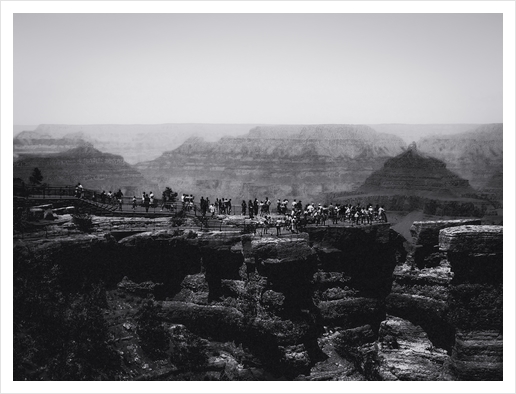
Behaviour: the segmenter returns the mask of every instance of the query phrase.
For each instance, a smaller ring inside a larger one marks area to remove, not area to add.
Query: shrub
[[[192,371],[201,369],[206,365],[208,357],[207,352],[207,341],[193,334],[184,327],[179,326],[174,328],[172,337],[171,356],[171,362],[178,368],[187,371]]]
[[[164,327],[160,316],[161,310],[161,306],[153,300],[153,298],[149,297],[143,301],[143,302],[137,313],[137,327],[136,331],[140,339],[142,349],[152,357],[154,358],[158,358],[163,356],[169,347],[169,341],[170,339],[167,331]]]
[[[91,232],[93,227],[92,219],[91,215],[83,213],[79,213],[75,214],[72,214],[72,219],[73,223],[77,226],[80,231],[85,232]]]

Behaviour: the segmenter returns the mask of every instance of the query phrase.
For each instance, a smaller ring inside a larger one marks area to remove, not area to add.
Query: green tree
[[[30,183],[35,186],[39,186],[41,183],[43,179],[43,177],[41,172],[38,167],[34,168],[32,174],[29,179]]]

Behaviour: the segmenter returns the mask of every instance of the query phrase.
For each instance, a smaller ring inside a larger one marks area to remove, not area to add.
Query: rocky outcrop
[[[424,155],[413,144],[404,152],[397,156],[386,161],[383,168],[370,175],[365,181],[363,185],[359,187],[357,191],[363,193],[388,194],[415,195],[427,198],[435,197],[439,198],[448,197],[459,197],[465,194],[472,194],[474,191],[469,185],[468,181],[459,177],[447,169],[445,163],[435,158]]]
[[[87,125],[42,124],[30,132],[22,132],[14,138],[14,157],[24,153],[57,153],[80,146],[75,141],[80,139],[101,151],[123,156],[127,163],[131,164],[154,159],[159,156],[165,151],[174,149],[181,145],[188,137],[195,135],[200,136],[204,135],[217,140],[220,136],[245,134],[256,124],[160,124],[138,125],[109,124]]]
[[[426,268],[439,265],[441,260],[441,256],[438,250],[438,240],[440,230],[447,228],[465,225],[481,225],[480,219],[459,219],[455,220],[423,221],[415,221],[409,230],[412,236],[412,248],[407,257],[408,264],[414,264],[419,268]]]
[[[457,331],[451,359],[451,369],[460,380],[503,380],[503,230],[502,226],[474,226],[470,225],[444,229],[439,234],[439,249],[444,252],[454,273],[450,295],[450,315],[449,319]]]
[[[89,146],[82,146],[63,152],[50,155],[32,155],[22,156],[13,163],[14,176],[22,179],[28,182],[34,168],[39,168],[43,175],[43,181],[51,185],[68,185],[73,186],[80,182],[87,189],[111,191],[115,192],[120,188],[124,194],[138,194],[143,190],[150,190],[156,185],[149,182],[136,170],[123,160],[122,156],[104,153]]]
[[[440,222],[414,223],[412,230],[416,242],[423,246],[410,253],[406,263],[396,266],[393,276],[394,280],[391,293],[387,297],[387,312],[419,326],[425,331],[433,347],[445,350],[451,358],[444,363],[439,362],[439,372],[445,380],[500,380],[502,376],[502,318],[503,314],[502,301],[502,261],[503,231],[501,226],[484,226],[458,221]],[[439,250],[425,250],[425,245],[434,245],[439,244]]]
[[[81,135],[73,134],[66,134],[60,137],[54,137],[47,133],[31,131],[23,131],[13,138],[13,150],[14,158],[30,155],[47,155],[62,152],[79,147],[92,147],[91,143],[83,139]]]
[[[377,372],[379,380],[393,381],[428,381],[449,380],[444,367],[449,358],[445,351],[434,346],[423,329],[419,326],[413,324],[406,320],[389,315],[382,323],[379,331],[378,348]]]
[[[489,124],[479,126],[469,131],[463,133],[451,135],[443,135],[431,137],[425,137],[418,142],[418,146],[421,151],[446,163],[448,169],[457,174],[462,178],[467,179],[472,187],[476,189],[483,189],[489,184],[490,180],[495,174],[503,171],[503,124]]]
[[[223,138],[216,142],[208,142],[199,138],[191,138],[175,150],[165,153],[156,160],[138,163],[137,169],[150,179],[161,184],[177,185],[177,189],[196,195],[227,196],[235,200],[260,196],[272,198],[296,198],[307,201],[329,192],[355,189],[373,171],[381,167],[385,160],[401,152],[404,144],[400,138],[378,133],[366,126],[354,125],[313,125],[309,126],[263,126],[254,128],[246,135],[241,137]]]
[[[118,240],[107,231],[42,240],[15,241],[14,275],[16,291],[39,274],[65,294],[74,294],[102,281],[106,287],[126,296],[111,309],[103,307],[105,313],[131,320],[130,299],[151,293],[158,301],[158,322],[170,328],[175,351],[172,360],[193,356],[189,369],[204,371],[196,378],[237,379],[246,377],[309,380],[479,380],[500,379],[502,356],[502,281],[502,230],[500,226],[480,226],[452,221],[414,225],[417,243],[427,245],[439,243],[442,255],[439,263],[423,261],[423,266],[407,263],[402,240],[386,223],[357,227],[307,227],[307,232],[286,237],[244,234],[237,231],[183,231],[171,228],[127,234]],[[131,346],[132,361],[143,357],[137,339]],[[129,338],[139,338],[130,321],[123,321],[121,329],[131,332]],[[177,373],[177,369],[168,368],[158,376]],[[200,358],[201,353],[216,348],[220,350]]]

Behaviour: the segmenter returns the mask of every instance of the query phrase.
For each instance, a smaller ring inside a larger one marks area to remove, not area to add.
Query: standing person
[[[387,222],[388,221],[387,218],[384,206],[383,204],[379,209],[380,222],[381,221]]]
[[[253,216],[254,211],[253,207],[253,203],[250,199],[248,202],[249,213],[250,219],[253,219],[254,215]]]
[[[203,196],[201,196],[200,202],[201,216],[204,217],[206,213],[205,201]]]
[[[147,213],[148,213],[149,208],[150,204],[150,198],[148,194],[145,194],[144,201],[144,206]]]
[[[78,191],[78,196],[79,198],[83,198],[83,187],[81,183],[79,182],[77,187]]]
[[[247,205],[245,201],[246,200],[242,200],[241,209],[242,207],[242,215],[244,216],[246,215],[246,211]]]
[[[282,220],[280,220],[279,217],[276,221],[275,225],[276,227],[277,232],[277,236],[280,236],[281,234],[281,232]]]
[[[151,191],[149,196],[150,200],[150,205],[153,206],[154,204],[154,195],[152,191]]]
[[[211,214],[211,217],[214,217],[215,213],[215,207],[213,203],[211,205],[210,203],[209,210]]]
[[[123,192],[122,194],[121,190],[120,188],[116,194],[116,198],[119,206],[119,210],[122,211],[122,204]]]
[[[254,216],[258,216],[259,206],[259,204],[257,199],[256,197],[253,204],[254,210]]]
[[[146,194],[147,193],[143,192],[142,193],[141,201],[142,199],[141,204],[143,207],[145,204],[145,198]]]
[[[269,209],[271,202],[268,198],[269,197],[266,197],[264,203],[264,209],[266,214],[268,215],[270,213],[270,209]]]
[[[133,212],[135,211],[137,204],[137,200],[135,195],[133,195],[132,204],[132,208]]]

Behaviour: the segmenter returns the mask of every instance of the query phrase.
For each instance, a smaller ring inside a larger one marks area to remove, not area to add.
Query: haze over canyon
[[[445,169],[462,184],[468,183],[463,192],[488,194],[501,201],[503,186],[503,124],[471,125],[255,125],[164,124],[160,125],[39,125],[33,130],[22,131],[14,137],[14,176],[27,182],[33,167],[40,168],[48,184],[74,184],[81,180],[86,188],[110,190],[120,188],[126,193],[137,194],[150,189],[159,192],[168,186],[177,192],[203,196],[232,198],[236,202],[242,199],[282,198],[324,201],[340,193],[384,193],[390,187],[369,181],[367,187],[362,185],[372,174],[382,169],[389,160],[407,151],[411,135],[415,137],[417,155],[435,159],[441,163],[431,168],[427,174],[437,171],[434,175],[441,177],[440,169]],[[411,161],[403,171],[414,174],[423,169],[409,167],[423,162]],[[382,178],[395,177],[392,166]],[[420,191],[428,192],[426,185]]]

